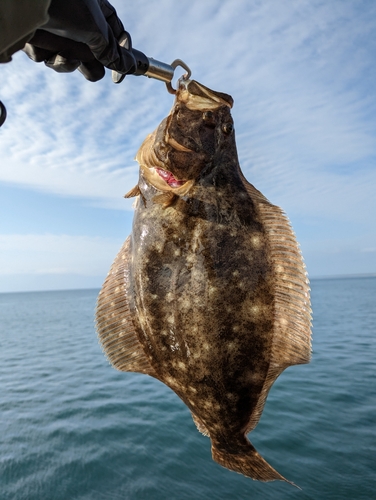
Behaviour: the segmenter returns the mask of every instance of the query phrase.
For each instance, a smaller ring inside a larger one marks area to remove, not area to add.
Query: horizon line
[[[310,276],[309,281],[322,280],[329,280],[352,279],[363,279],[376,278],[376,273],[359,273],[355,274],[331,275],[322,275],[311,277]],[[37,290],[27,290],[5,291],[0,291],[0,294],[25,293],[47,293],[77,291],[101,290],[101,286],[97,287],[70,288],[53,289]]]

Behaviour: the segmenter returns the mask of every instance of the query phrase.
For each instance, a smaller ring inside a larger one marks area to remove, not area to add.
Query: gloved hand
[[[30,41],[25,46],[24,50],[30,58],[37,62],[45,61],[46,65],[59,72],[71,72],[78,68],[89,81],[96,81],[102,78],[105,73],[104,67],[115,70],[123,74],[133,74],[136,70],[136,62],[130,45],[128,49],[120,46],[117,41],[125,30],[112,5],[106,0],[52,0],[48,12],[50,20],[38,30]]]
[[[6,109],[3,103],[0,100],[0,127],[2,126],[6,119],[7,113]]]

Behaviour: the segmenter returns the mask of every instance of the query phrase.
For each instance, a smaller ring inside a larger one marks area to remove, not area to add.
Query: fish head
[[[229,143],[235,147],[233,120],[230,111],[233,104],[233,98],[226,94],[213,91],[193,80],[186,80],[182,78],[179,82],[175,102],[168,117],[164,119],[156,130],[146,138],[137,154],[136,159],[140,164],[144,177],[156,188],[162,191],[171,191],[178,195],[186,194],[196,181],[209,170],[218,155],[224,150],[228,150]]]

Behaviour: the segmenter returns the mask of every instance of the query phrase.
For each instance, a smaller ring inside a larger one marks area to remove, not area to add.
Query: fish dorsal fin
[[[128,237],[116,258],[98,296],[96,312],[96,324],[99,340],[105,354],[113,367],[121,371],[138,372],[155,376],[155,373],[147,358],[139,341],[133,325],[132,316],[127,297],[129,285],[128,277],[129,273],[128,268],[129,257],[130,237]]]
[[[309,363],[311,356],[311,316],[309,283],[303,259],[289,220],[280,208],[272,204],[252,185],[242,176],[245,187],[258,209],[265,229],[269,245],[274,277],[274,294],[275,298],[274,317],[274,332],[272,344],[271,360],[268,372],[258,403],[252,415],[246,432],[251,431],[257,424],[262,412],[268,392],[276,379],[284,369],[291,365]]]

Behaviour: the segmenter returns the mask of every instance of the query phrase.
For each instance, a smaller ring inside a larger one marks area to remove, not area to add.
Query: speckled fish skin
[[[232,97],[212,91],[197,82],[181,80],[172,112],[144,142],[137,156],[141,166],[138,186],[130,193],[138,195],[132,232],[116,259],[98,298],[97,321],[99,336],[106,354],[116,368],[126,371],[136,371],[154,376],[175,391],[191,411],[198,429],[211,438],[213,458],[223,466],[258,480],[266,481],[284,478],[259,455],[245,435],[257,425],[270,387],[281,372],[290,365],[310,362],[310,311],[308,282],[300,253],[287,218],[244,178],[238,162],[231,112]]]

